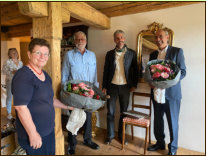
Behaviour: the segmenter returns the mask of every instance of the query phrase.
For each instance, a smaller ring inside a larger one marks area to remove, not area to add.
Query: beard
[[[86,44],[76,44],[76,48],[80,49],[84,49],[86,46]]]
[[[121,42],[119,43],[115,46],[119,49],[123,48],[124,46],[124,42]]]

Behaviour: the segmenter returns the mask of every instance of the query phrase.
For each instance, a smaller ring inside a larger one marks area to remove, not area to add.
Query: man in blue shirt
[[[66,81],[74,80],[78,80],[87,81],[92,83],[98,87],[99,85],[97,82],[96,60],[96,57],[94,53],[90,51],[85,48],[87,43],[87,41],[85,33],[79,31],[74,34],[74,40],[76,47],[72,50],[69,51],[65,54],[62,66],[62,79],[61,81],[63,85]],[[99,146],[91,140],[92,136],[92,125],[91,121],[92,113],[90,112],[86,112],[86,120],[83,126],[84,130],[83,139],[84,137],[84,145],[85,145],[93,149],[99,149]],[[77,143],[76,136],[71,134],[73,133],[69,132],[68,133],[68,155],[76,154],[75,153],[75,148]]]

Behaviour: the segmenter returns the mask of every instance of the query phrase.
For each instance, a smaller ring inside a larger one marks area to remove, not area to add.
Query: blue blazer
[[[165,58],[165,60],[170,60],[176,62],[176,63],[179,67],[181,71],[180,81],[175,85],[171,87],[166,89],[166,91],[165,95],[166,99],[171,100],[178,99],[176,100],[181,100],[182,96],[181,91],[181,81],[186,75],[186,70],[185,59],[183,54],[183,50],[180,48],[169,46],[168,47],[167,52]],[[151,52],[149,60],[153,60],[157,59],[158,55],[158,51]],[[153,90],[151,93],[153,99]]]

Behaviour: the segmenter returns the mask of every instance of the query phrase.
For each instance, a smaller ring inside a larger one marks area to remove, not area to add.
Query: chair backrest
[[[151,98],[151,94],[149,93],[134,92],[133,91],[132,98],[132,109],[134,112],[134,108],[148,109],[149,110],[149,114],[147,115],[151,116],[151,102],[152,102]],[[148,97],[149,99],[149,105],[135,104],[134,101],[135,96],[144,97]]]

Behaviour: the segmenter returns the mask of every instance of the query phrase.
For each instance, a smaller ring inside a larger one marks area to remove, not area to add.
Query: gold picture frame
[[[174,33],[170,28],[164,27],[163,28],[163,24],[158,23],[154,22],[146,27],[148,27],[148,29],[147,30],[143,30],[138,34],[137,39],[137,57],[139,73],[139,80],[140,82],[144,82],[144,81],[143,77],[146,64],[149,60],[149,57],[150,53],[158,49],[155,42],[155,37],[154,37],[156,32],[160,29],[165,29],[168,31],[169,37],[168,43],[169,45],[173,45],[174,37]]]

